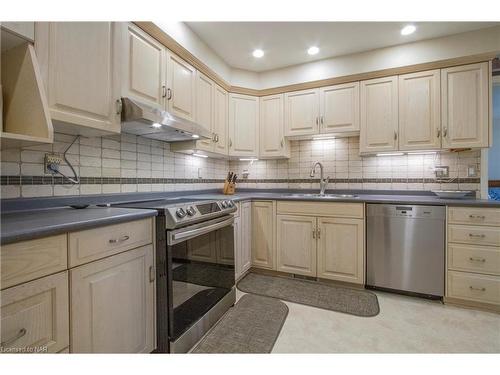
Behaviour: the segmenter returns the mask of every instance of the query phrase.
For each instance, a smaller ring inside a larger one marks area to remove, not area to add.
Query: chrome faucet
[[[323,165],[319,162],[315,162],[312,167],[310,174],[311,179],[313,176],[314,178],[316,166],[319,165],[320,169],[320,194],[321,196],[325,195],[325,191],[329,182],[329,177],[324,178],[324,172]]]

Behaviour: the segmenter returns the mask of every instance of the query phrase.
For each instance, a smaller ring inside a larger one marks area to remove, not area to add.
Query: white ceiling
[[[252,71],[259,72],[314,61],[331,57],[343,55],[453,34],[499,25],[500,23],[490,22],[416,22],[417,29],[414,34],[403,37],[400,33],[401,28],[408,23],[402,22],[187,22],[186,24],[217,54],[232,67]],[[314,56],[309,56],[306,51],[312,44],[320,47],[320,52]],[[258,47],[266,52],[263,58],[257,59],[252,56],[252,51]]]

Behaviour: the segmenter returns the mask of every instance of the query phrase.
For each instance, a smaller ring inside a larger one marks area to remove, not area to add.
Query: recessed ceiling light
[[[315,46],[313,46],[311,47],[307,50],[307,53],[310,55],[315,55],[319,52],[319,48]]]
[[[257,49],[252,52],[254,53],[252,53],[255,58],[260,58],[264,56],[264,51],[260,49]]]
[[[409,35],[415,32],[416,31],[416,27],[413,25],[407,25],[401,29],[401,35],[405,35],[403,36]]]

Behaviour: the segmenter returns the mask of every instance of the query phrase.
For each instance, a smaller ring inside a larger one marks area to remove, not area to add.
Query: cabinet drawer
[[[500,248],[496,247],[488,247],[452,244],[448,244],[448,268],[453,270],[462,271],[466,271],[489,274],[496,275],[500,275]]]
[[[20,242],[1,246],[0,251],[1,275],[1,285],[2,289],[9,287],[67,269],[67,235],[61,235]]]
[[[69,234],[69,268],[73,267],[141,246],[148,244],[152,242],[152,219],[146,219],[113,225],[72,233]]]
[[[461,272],[449,271],[448,274],[448,297],[487,303],[500,304],[500,277],[496,276],[490,276],[466,273]]]
[[[4,350],[35,352],[39,351],[53,353],[60,351],[69,345],[69,314],[68,291],[68,273],[65,271],[60,273],[46,277],[17,286],[2,291],[1,310],[1,345]]]
[[[298,201],[277,201],[277,214],[298,214],[316,216],[350,217],[351,218],[364,218],[364,207],[363,203],[324,202]]]
[[[450,207],[448,211],[448,222],[451,224],[462,224],[481,225],[500,226],[500,209],[494,208],[455,207]]]
[[[448,242],[467,243],[472,244],[496,246],[500,246],[500,229],[493,227],[489,227],[458,225],[448,225]]]

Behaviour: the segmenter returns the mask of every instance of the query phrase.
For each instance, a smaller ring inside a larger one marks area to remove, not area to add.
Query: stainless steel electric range
[[[157,353],[181,353],[189,351],[192,347],[235,302],[234,238],[233,219],[232,213],[236,211],[236,205],[230,200],[197,200],[186,198],[146,201],[115,205],[121,207],[154,209],[158,211],[156,219],[156,288],[157,320]]]

